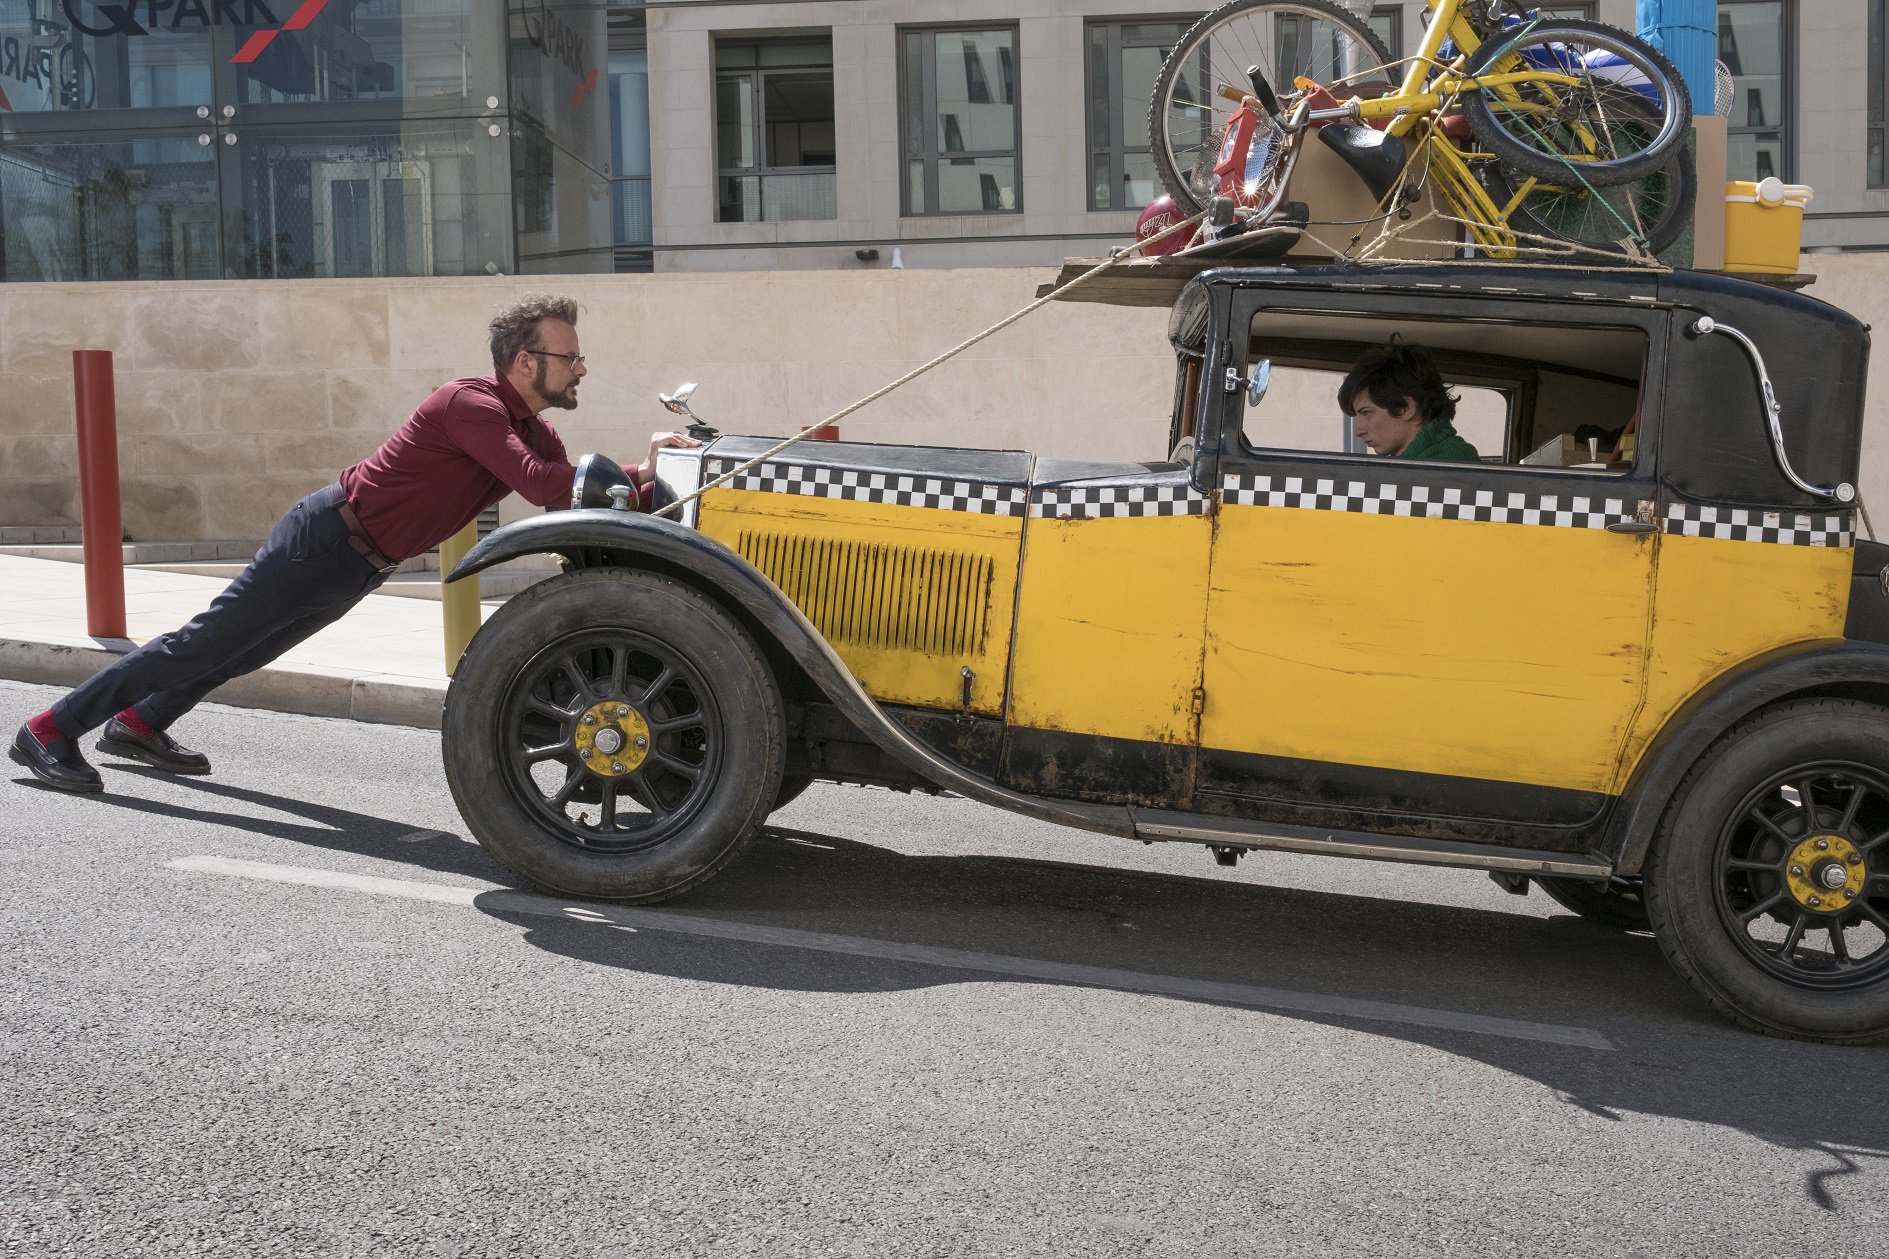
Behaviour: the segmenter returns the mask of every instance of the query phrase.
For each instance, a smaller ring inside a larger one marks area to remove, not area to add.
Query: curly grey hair
[[[571,298],[534,293],[501,309],[493,318],[489,326],[491,351],[495,370],[501,376],[507,371],[518,353],[532,344],[542,320],[553,319],[576,326],[580,306]]]

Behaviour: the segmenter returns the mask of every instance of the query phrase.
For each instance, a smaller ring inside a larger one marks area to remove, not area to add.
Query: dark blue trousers
[[[129,706],[153,729],[165,729],[221,683],[263,667],[343,615],[386,579],[351,543],[350,533],[336,508],[342,497],[338,486],[329,486],[301,500],[282,517],[248,566],[204,611],[181,628],[149,641],[105,668],[52,706],[52,717],[65,737],[75,739]]]

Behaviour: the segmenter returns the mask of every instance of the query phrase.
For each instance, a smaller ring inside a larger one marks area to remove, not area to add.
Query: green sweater
[[[1399,455],[1403,458],[1454,461],[1478,461],[1479,457],[1473,446],[1457,433],[1450,421],[1438,419],[1426,422]]]

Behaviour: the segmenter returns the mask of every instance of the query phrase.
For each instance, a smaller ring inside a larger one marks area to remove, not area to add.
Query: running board
[[[1205,817],[1195,814],[1130,807],[1134,837],[1146,841],[1176,841],[1474,869],[1595,879],[1611,877],[1613,863],[1596,855],[1511,848],[1470,842],[1383,835]]]

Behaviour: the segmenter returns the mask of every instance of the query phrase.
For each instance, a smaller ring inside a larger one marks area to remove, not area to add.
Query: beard
[[[562,393],[554,393],[547,387],[548,360],[541,357],[537,359],[536,369],[532,382],[533,389],[546,401],[548,406],[561,409],[574,409],[578,406],[577,393],[578,380],[574,378]]]

